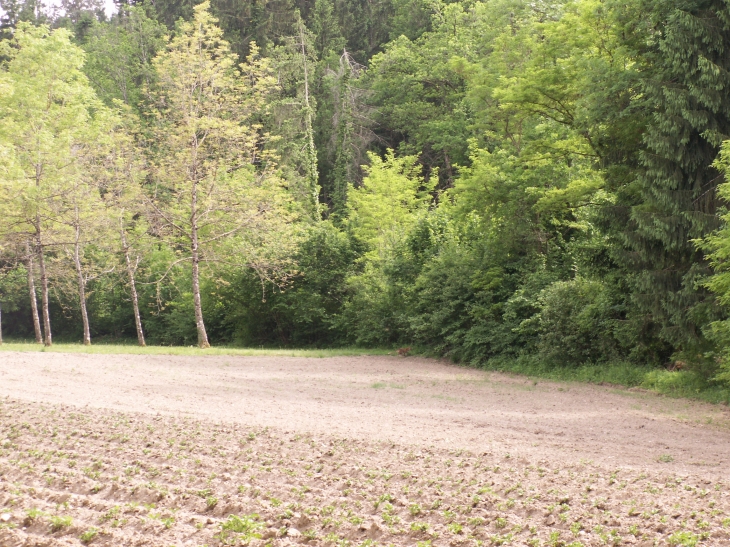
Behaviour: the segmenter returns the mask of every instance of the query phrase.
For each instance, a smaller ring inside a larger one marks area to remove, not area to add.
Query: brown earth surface
[[[421,358],[375,357],[300,358],[212,356],[198,357],[1,352],[0,361],[0,545],[109,545],[193,546],[231,544],[339,546],[410,545],[730,545],[730,414],[726,408],[608,387],[538,381],[463,368]]]

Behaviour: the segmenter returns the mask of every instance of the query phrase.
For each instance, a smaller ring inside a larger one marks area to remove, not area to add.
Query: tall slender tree
[[[100,189],[90,175],[94,172],[85,168],[83,172],[78,172],[67,187],[64,197],[65,210],[59,212],[56,218],[57,225],[63,229],[61,246],[72,265],[82,322],[83,336],[83,345],[91,345],[91,331],[88,307],[88,288],[89,282],[104,274],[106,270],[112,271],[115,266],[109,266],[98,257],[104,253],[97,253],[95,259],[87,259],[86,250],[92,246],[98,249],[105,246],[106,242],[113,233],[103,213],[104,209],[100,195]]]
[[[191,289],[199,347],[206,348],[210,345],[204,321],[201,294],[201,264],[223,258],[214,251],[247,232],[252,232],[272,215],[278,215],[274,195],[278,186],[270,159],[260,151],[266,138],[254,121],[266,104],[266,98],[275,82],[264,59],[260,59],[254,43],[247,62],[240,67],[210,12],[208,1],[195,7],[193,20],[180,24],[176,35],[154,62],[158,78],[153,115],[157,121],[154,166],[156,184],[149,194],[149,203],[169,238],[187,249],[180,261],[189,261],[191,269]]]
[[[139,295],[137,287],[137,274],[145,249],[149,253],[150,241],[147,232],[147,210],[145,206],[142,191],[142,183],[147,172],[144,168],[144,157],[135,146],[135,132],[140,126],[140,120],[127,109],[126,114],[108,135],[111,146],[107,162],[97,174],[103,190],[103,198],[106,208],[105,217],[110,226],[110,233],[115,233],[114,240],[118,242],[123,258],[122,268],[125,273],[131,299],[138,344],[143,347],[146,343],[139,303]]]

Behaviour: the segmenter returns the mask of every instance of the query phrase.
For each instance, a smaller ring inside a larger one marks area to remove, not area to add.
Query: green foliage
[[[699,247],[707,252],[707,256],[714,270],[714,274],[706,281],[706,285],[717,297],[718,303],[726,310],[730,304],[730,224],[730,213],[724,208],[720,217],[723,224],[720,228],[702,240],[697,242]],[[715,379],[730,386],[730,324],[730,320],[724,319],[710,324],[709,329],[711,338],[715,340],[720,348],[717,357],[721,364],[720,371]],[[730,162],[730,141],[725,141],[714,164],[726,178]],[[718,187],[718,196],[726,201],[730,195],[730,183],[725,182]]]
[[[228,520],[221,522],[221,532],[216,536],[224,544],[236,545],[239,542],[247,543],[253,539],[261,538],[261,534],[257,531],[263,529],[265,525],[256,514],[242,516],[229,515]]]
[[[27,281],[27,269],[23,266],[15,266],[9,263],[4,270],[0,270],[0,300],[4,321],[8,321],[8,314],[13,314],[19,312],[22,308],[25,301],[25,293]]]
[[[389,146],[398,149],[401,154],[420,155],[427,171],[440,167],[441,176],[453,180],[454,173],[453,164],[466,161],[466,146],[465,139],[467,121],[462,103],[464,95],[464,79],[450,67],[447,61],[449,44],[441,41],[431,45],[428,34],[414,43],[405,36],[398,37],[386,47],[386,51],[374,57],[366,76],[368,89],[373,93],[373,100],[378,106],[377,113],[378,131]]]
[[[152,61],[157,53],[164,45],[165,28],[151,16],[149,5],[144,4],[139,6],[123,6],[120,13],[107,24],[96,24],[89,31],[83,45],[86,54],[85,72],[101,99],[111,106],[114,100],[118,100],[137,109],[142,100],[145,87],[150,88],[155,78]]]
[[[616,316],[613,304],[603,284],[599,281],[591,281],[578,277],[567,281],[560,281],[552,284],[541,292],[538,298],[539,312],[521,325],[536,328],[539,338],[537,350],[539,358],[559,366],[578,366],[589,363],[599,363],[614,360],[621,355],[615,331]]]
[[[355,237],[361,240],[380,256],[402,240],[418,217],[419,213],[425,210],[431,201],[430,191],[433,187],[433,183],[428,183],[420,176],[415,157],[396,157],[392,150],[388,150],[384,160],[374,154],[369,155],[369,164],[361,187],[355,188],[350,192],[348,201],[349,217],[348,227]]]
[[[77,338],[85,298],[95,336],[122,340],[135,334],[135,315],[129,301],[136,282],[142,326],[152,343],[205,345],[203,330],[217,343],[263,346],[411,345],[464,363],[546,376],[641,385],[672,395],[697,394],[720,401],[730,383],[730,304],[728,184],[722,180],[730,162],[730,144],[717,155],[730,130],[730,14],[722,0],[650,0],[529,3],[507,0],[436,2],[417,0],[236,2],[217,0],[197,6],[166,0],[124,8],[108,21],[88,10],[71,9],[53,22],[76,33],[19,23],[43,18],[32,1],[4,2],[3,29],[15,28],[13,39],[1,42],[0,123],[0,289],[11,335],[28,336],[32,328],[27,281],[31,260],[43,248],[51,276],[30,275],[53,286],[47,308],[63,337]],[[49,161],[41,184],[32,187],[31,140]],[[47,78],[58,75],[57,98],[43,111]],[[75,267],[69,262],[69,234],[76,234]],[[86,279],[88,298],[69,290]],[[60,73],[29,70],[36,65],[63,67]],[[41,133],[27,132],[31,118]]]
[[[82,543],[89,543],[94,540],[97,536],[99,532],[98,528],[92,527],[82,533],[79,537]]]
[[[404,307],[398,305],[403,303],[396,288],[387,282],[390,281],[378,267],[368,264],[363,272],[347,281],[351,295],[346,302],[335,324],[345,335],[347,341],[359,346],[386,347],[405,342],[408,325]]]
[[[680,4],[656,1],[647,3],[641,12],[631,11],[622,23],[625,28],[641,32],[649,20],[658,31],[656,38],[643,44],[631,44],[640,48],[635,54],[638,62],[642,63],[641,94],[635,101],[647,119],[634,190],[636,199],[622,229],[630,255],[626,257],[631,268],[639,271],[634,289],[634,298],[640,313],[657,325],[659,337],[681,351],[683,360],[703,369],[703,353],[710,349],[702,334],[702,326],[719,316],[700,281],[708,272],[701,250],[692,244],[691,239],[704,237],[717,226],[716,210],[719,202],[715,190],[720,180],[717,169],[712,165],[724,135],[730,133],[730,85],[728,51],[730,47],[728,7],[724,2],[692,1]]]
[[[667,541],[669,545],[674,546],[691,547],[695,547],[698,543],[700,538],[695,534],[689,531],[679,531],[674,533],[669,537]]]
[[[50,522],[51,530],[55,532],[59,531],[72,525],[72,518],[68,516],[61,516],[53,515],[49,518]]]
[[[102,222],[96,222],[94,230],[90,221],[98,220],[100,194],[93,174],[104,155],[103,147],[115,122],[113,114],[100,103],[82,70],[84,58],[82,51],[71,42],[69,33],[64,29],[51,30],[45,26],[35,27],[27,23],[19,23],[12,40],[0,42],[0,55],[8,60],[0,74],[0,194],[0,214],[5,218],[0,230],[5,242],[14,245],[28,265],[37,258],[40,270],[45,345],[52,345],[47,260],[62,263],[64,258],[72,256],[85,332],[84,339],[88,341],[88,317],[85,311],[84,278],[84,258],[80,248],[91,237],[102,238]]]
[[[285,286],[271,285],[251,271],[237,273],[220,287],[223,322],[222,328],[230,341],[246,346],[321,346],[341,344],[344,337],[341,328],[335,320],[347,299],[348,290],[344,281],[355,271],[354,261],[358,253],[358,246],[345,234],[341,232],[326,220],[309,228],[295,252],[294,259],[297,265],[297,271]]]
[[[236,66],[236,60],[209,10],[209,4],[205,2],[195,7],[193,22],[180,22],[177,34],[153,62],[157,77],[149,114],[158,121],[154,134],[158,143],[156,149],[146,148],[157,184],[144,201],[162,221],[164,240],[182,254],[178,261],[190,261],[192,300],[198,343],[201,347],[209,347],[202,309],[200,265],[223,261],[230,266],[248,266],[273,279],[286,268],[287,258],[285,251],[297,232],[290,229],[293,217],[287,203],[291,197],[284,193],[270,154],[259,149],[269,135],[261,134],[256,118],[259,110],[266,108],[268,96],[275,82],[268,60],[260,58],[254,43],[246,63]]]

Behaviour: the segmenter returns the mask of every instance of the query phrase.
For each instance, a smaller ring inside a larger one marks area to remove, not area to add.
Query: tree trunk
[[[45,265],[45,261],[41,230],[41,222],[39,213],[36,210],[35,221],[35,226],[36,249],[39,259],[39,268],[41,276],[42,304],[44,331],[45,338],[44,343],[49,348],[52,344],[52,336],[50,318],[49,303],[48,279]],[[36,164],[35,169],[35,184],[37,189],[40,190],[42,169],[40,164]]]
[[[444,156],[445,164],[448,178],[447,179],[447,187],[449,188],[453,187],[454,175],[452,167],[448,153],[445,153]]]
[[[304,93],[306,115],[305,119],[306,123],[306,130],[308,153],[308,162],[307,169],[311,195],[313,203],[313,209],[315,217],[318,217],[319,196],[319,192],[317,162],[317,156],[315,144],[312,117],[313,110],[310,104],[309,92],[308,67],[305,45],[304,25],[300,16],[299,21],[299,27],[301,46],[304,77]]]
[[[91,344],[90,329],[87,308],[85,290],[86,281],[84,278],[83,271],[80,259],[80,228],[78,224],[75,227],[74,258],[74,262],[77,274],[79,297],[83,328],[83,344],[87,346]]]
[[[42,308],[44,328],[45,339],[44,341],[45,345],[50,347],[52,344],[52,337],[49,308],[49,299],[48,280],[45,263],[44,253],[39,229],[37,227],[36,238],[37,251],[39,258],[39,267],[41,278],[42,302]]]
[[[197,213],[197,183],[193,181],[191,196],[191,247],[192,269],[192,286],[196,325],[198,337],[198,346],[203,349],[210,347],[204,323],[200,293],[199,278],[199,261]]]
[[[29,243],[26,241],[27,266],[27,278],[34,328],[36,343],[41,344],[43,343],[43,339],[38,311],[37,299],[34,276],[34,264],[33,255]]]
[[[127,270],[129,279],[131,295],[135,320],[135,323],[139,346],[146,346],[141,320],[138,301],[138,296],[136,288],[135,273],[136,268],[132,266],[129,250],[126,239],[126,234],[122,225],[120,229],[121,238],[124,251]]]

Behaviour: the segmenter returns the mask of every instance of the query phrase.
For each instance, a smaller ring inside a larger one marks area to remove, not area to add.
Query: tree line
[[[110,17],[94,2],[64,3],[58,13],[49,13],[35,0],[3,0],[0,98],[2,290],[6,333],[51,342],[52,325],[64,339],[135,338],[166,344],[316,345],[415,345],[474,364],[530,361],[545,367],[607,366],[613,363],[681,369],[709,384],[727,383],[729,274],[725,173],[730,163],[730,82],[730,9],[720,0],[441,1],[437,0],[206,2],[122,2]]]

